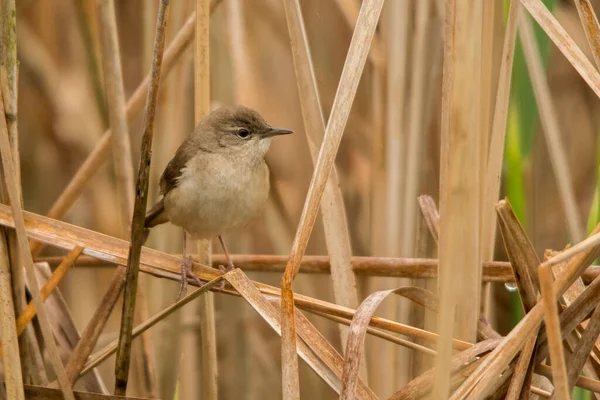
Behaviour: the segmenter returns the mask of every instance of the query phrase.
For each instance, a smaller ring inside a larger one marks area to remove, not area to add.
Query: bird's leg
[[[187,278],[189,277],[193,278],[201,287],[202,284],[200,280],[192,271],[192,267],[193,263],[192,260],[192,256],[186,256],[187,240],[186,241],[187,235],[185,229],[183,232],[182,265],[181,266],[181,283],[180,290],[178,295],[177,300],[180,300],[186,292],[187,288]]]
[[[224,272],[229,272],[233,270],[235,268],[230,258],[227,248],[221,235],[218,236],[218,237],[225,254],[226,258],[228,264]]]

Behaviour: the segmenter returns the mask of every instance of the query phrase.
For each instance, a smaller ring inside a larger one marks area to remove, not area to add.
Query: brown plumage
[[[185,232],[195,239],[211,239],[218,236],[228,259],[228,269],[233,268],[221,235],[244,226],[262,210],[268,197],[269,187],[269,171],[264,159],[273,136],[292,133],[289,129],[272,128],[256,111],[240,105],[219,108],[210,113],[182,143],[162,174],[159,186],[162,197],[147,213],[145,223],[147,228],[170,222],[184,229],[184,254],[182,266],[182,285],[180,296],[184,294],[188,275],[197,280],[191,272],[191,258],[185,258]]]

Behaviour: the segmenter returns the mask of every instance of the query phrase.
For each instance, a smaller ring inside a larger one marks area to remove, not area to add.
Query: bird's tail
[[[161,199],[147,212],[144,223],[144,228],[149,228],[168,222],[168,217],[165,211],[164,206],[164,201],[165,200]]]

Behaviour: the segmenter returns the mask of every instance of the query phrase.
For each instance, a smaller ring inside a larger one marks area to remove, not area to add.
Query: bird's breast
[[[172,223],[182,227],[196,238],[211,238],[243,226],[250,222],[263,208],[267,200],[269,191],[269,171],[264,160],[254,163],[239,157],[228,157],[218,154],[203,154],[190,160],[183,171],[178,185],[165,196],[165,209]]]

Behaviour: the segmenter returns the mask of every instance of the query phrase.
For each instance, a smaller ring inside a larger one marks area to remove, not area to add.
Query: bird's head
[[[271,139],[275,136],[293,133],[293,130],[271,127],[257,111],[241,105],[236,105],[219,108],[213,111],[205,118],[202,125],[210,129],[202,129],[211,137],[207,138],[211,143],[212,151],[240,151],[254,154],[262,156],[266,153],[270,145]]]

